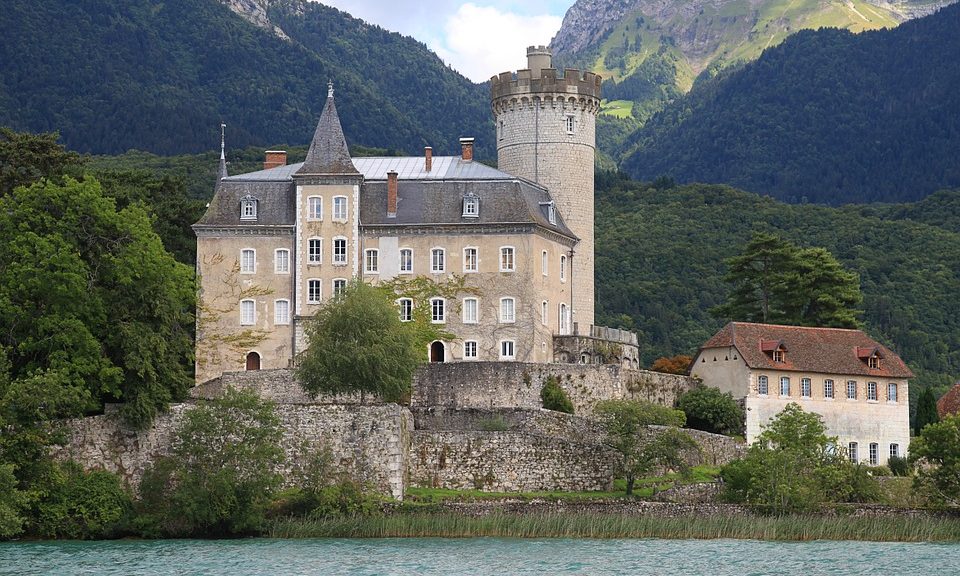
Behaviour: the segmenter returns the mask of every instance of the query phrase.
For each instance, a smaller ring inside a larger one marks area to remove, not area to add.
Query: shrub
[[[223,397],[186,412],[176,434],[171,456],[157,460],[144,476],[140,491],[143,497],[138,505],[141,515],[137,520],[138,529],[146,536],[221,536],[259,533],[264,524],[267,507],[282,478],[276,471],[283,454],[279,444],[281,434],[279,422],[272,404],[261,400],[253,393],[228,389]]]
[[[912,466],[907,458],[898,456],[890,456],[887,464],[892,475],[900,477],[909,476],[912,471]]]
[[[14,474],[14,467],[8,464],[0,466],[0,539],[12,538],[20,534],[23,528],[24,519],[21,513],[25,500],[24,496],[17,488],[17,480]]]
[[[734,435],[742,433],[744,425],[744,412],[730,393],[722,393],[719,389],[705,386],[699,386],[681,395],[676,406],[686,414],[686,422],[688,427],[713,433],[729,435]]]
[[[102,470],[86,472],[75,462],[55,463],[49,468],[49,472],[36,488],[40,498],[34,503],[34,512],[27,528],[31,535],[47,538],[90,539],[103,539],[117,536],[125,529],[131,509],[131,499],[116,475]]]
[[[543,403],[543,407],[549,410],[557,411],[572,414],[574,413],[574,405],[560,385],[559,379],[555,374],[547,377],[541,391],[541,398]]]

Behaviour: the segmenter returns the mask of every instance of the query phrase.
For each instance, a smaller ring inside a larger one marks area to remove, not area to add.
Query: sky
[[[559,29],[566,11],[575,0],[471,0],[321,0],[323,4],[333,6],[352,15],[392,31],[411,36],[424,43],[444,61],[475,82],[484,81],[501,72],[514,70],[526,67],[525,50],[528,45],[547,45]]]

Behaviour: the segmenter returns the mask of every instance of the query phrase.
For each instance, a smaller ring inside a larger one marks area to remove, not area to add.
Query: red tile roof
[[[730,322],[705,343],[701,349],[735,346],[749,368],[760,369],[814,372],[830,374],[873,376],[879,378],[911,378],[914,374],[897,355],[872,339],[860,330],[790,326],[750,323]],[[786,351],[784,363],[774,362],[770,350],[770,341],[781,343]],[[860,355],[866,351],[876,351],[882,359],[878,369],[870,368]]]
[[[939,416],[941,419],[948,415],[960,414],[960,382],[958,382],[946,393],[937,400],[937,409]]]

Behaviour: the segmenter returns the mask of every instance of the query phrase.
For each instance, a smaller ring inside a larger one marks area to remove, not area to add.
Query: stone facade
[[[594,194],[595,126],[600,104],[600,77],[590,72],[568,69],[561,75],[553,68],[549,49],[541,46],[528,48],[528,68],[515,73],[507,72],[491,78],[491,91],[497,134],[498,165],[500,169],[543,185],[550,190],[567,223],[580,240],[571,256],[573,260],[573,322],[585,327],[594,324]]]
[[[598,326],[586,326],[586,332],[581,334],[580,325],[575,323],[572,334],[554,336],[554,354],[553,361],[559,363],[600,364],[616,364],[628,369],[639,370],[639,349],[637,335],[628,331]]]

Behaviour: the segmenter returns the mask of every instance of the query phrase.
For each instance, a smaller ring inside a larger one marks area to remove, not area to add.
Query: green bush
[[[21,513],[25,503],[24,495],[17,488],[17,480],[14,474],[14,467],[8,464],[0,466],[0,540],[14,537],[20,534],[23,529],[24,518]]]
[[[686,425],[691,428],[718,434],[732,435],[741,434],[744,426],[744,412],[730,393],[722,393],[719,389],[705,386],[699,386],[682,395],[677,402],[677,408],[683,411],[686,416]]]
[[[550,410],[572,414],[574,413],[574,407],[572,402],[560,385],[559,377],[552,375],[547,377],[541,390],[541,397],[544,408]]]
[[[912,473],[912,468],[908,459],[904,457],[896,456],[890,456],[887,465],[892,475],[900,477],[908,476]]]
[[[34,504],[27,528],[30,535],[45,538],[86,539],[100,539],[118,536],[125,530],[132,507],[130,496],[124,489],[117,475],[102,470],[86,472],[76,463],[68,462],[51,466],[47,475],[36,487],[38,498]]]
[[[265,525],[267,508],[282,479],[276,470],[282,460],[283,452],[279,445],[281,433],[279,420],[271,403],[263,401],[253,393],[229,389],[221,398],[186,412],[177,431],[171,456],[157,460],[142,478],[140,489],[142,497],[138,505],[137,529],[145,536],[222,536],[258,534]]]

